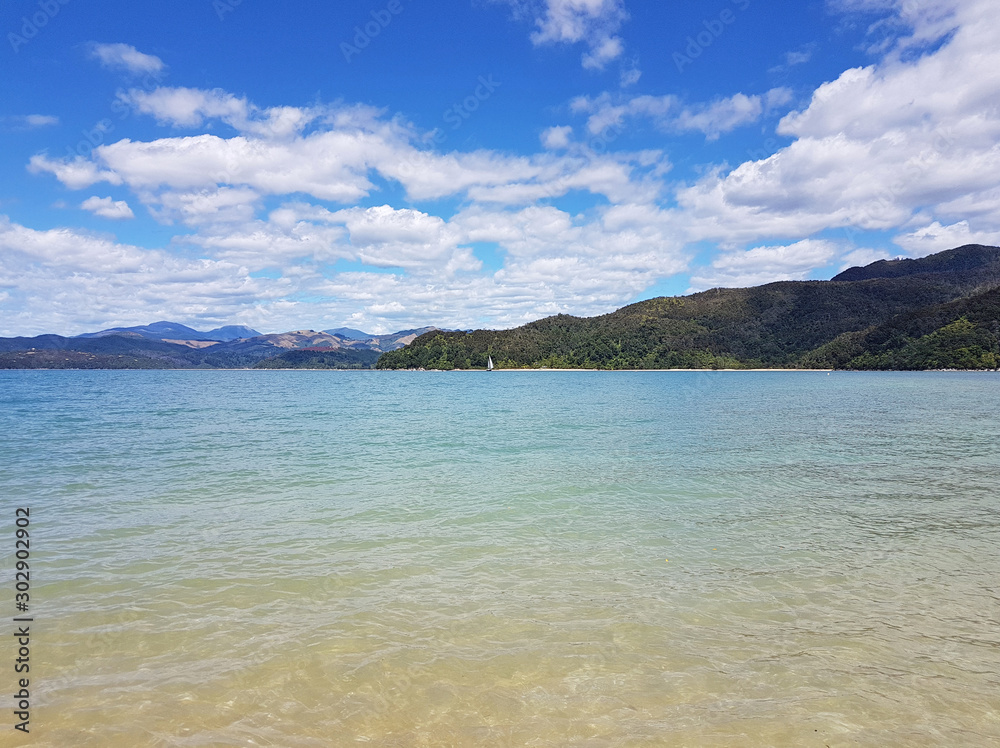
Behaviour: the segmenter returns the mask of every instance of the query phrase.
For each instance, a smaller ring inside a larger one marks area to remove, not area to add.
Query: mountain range
[[[143,326],[108,329],[76,336],[44,335],[28,338],[0,338],[0,368],[251,368],[371,368],[382,353],[404,346],[422,334],[438,328],[428,327],[382,335],[372,335],[354,330],[339,329],[328,331],[299,330],[285,333],[264,335],[247,327],[229,325],[205,333],[175,322],[162,321]]]
[[[144,326],[110,328],[98,332],[86,333],[75,336],[81,338],[92,338],[124,333],[133,333],[149,339],[158,340],[176,340],[185,341],[189,340],[226,342],[239,339],[258,336],[262,334],[246,326],[225,326],[206,332],[201,332],[181,324],[167,321],[163,321]]]
[[[506,331],[477,330],[470,333],[434,331],[425,334],[405,348],[384,354],[377,363],[383,369],[453,369],[484,368],[490,356],[498,368],[587,368],[612,369],[710,368],[995,369],[1000,363],[1000,247],[968,245],[918,259],[885,260],[846,270],[828,281],[783,281],[750,288],[719,288],[682,297],[656,298],[627,306],[609,314],[586,319],[561,314]]]
[[[263,335],[247,327],[228,326],[205,332],[172,322],[104,330],[73,337],[46,335],[29,338],[0,338],[0,368],[308,368],[483,369],[491,356],[498,368],[581,368],[614,369],[702,368],[993,369],[1000,367],[1000,247],[968,245],[918,259],[885,260],[848,269],[828,281],[783,281],[750,288],[718,288],[686,296],[653,298],[589,319],[560,314],[508,330],[448,331],[433,326],[376,336],[345,327],[322,331],[305,330]]]

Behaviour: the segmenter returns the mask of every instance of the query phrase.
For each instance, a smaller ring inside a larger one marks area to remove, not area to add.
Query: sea
[[[5,559],[0,594],[0,745],[44,747],[371,746],[816,746],[1000,746],[1000,373],[696,372],[0,371],[0,546]],[[16,510],[28,509],[30,596],[24,612],[15,609]],[[15,672],[17,617],[30,617],[30,674]],[[18,679],[27,677],[30,735],[16,730]]]

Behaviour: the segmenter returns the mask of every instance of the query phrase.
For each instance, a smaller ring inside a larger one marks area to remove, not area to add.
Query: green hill
[[[449,369],[484,368],[489,355],[499,368],[537,367],[623,369],[797,367],[853,366],[857,368],[990,368],[997,316],[991,289],[1000,288],[1000,248],[970,245],[916,260],[885,261],[850,270],[829,281],[782,282],[746,289],[717,289],[687,296],[647,300],[595,318],[556,315],[512,330],[425,333],[404,349],[383,354],[377,365],[380,369],[420,368]],[[910,319],[924,321],[906,328],[912,333],[895,333],[894,325]],[[943,328],[964,316],[971,327]],[[934,365],[946,361],[964,361],[975,366]],[[898,350],[898,357],[863,359],[863,355],[881,356]],[[913,348],[923,336],[937,332],[937,337]]]
[[[986,292],[940,305],[925,307],[896,317],[886,323],[839,336],[803,358],[803,365],[809,367],[883,370],[914,370],[951,368],[972,369],[994,369],[1000,367],[1000,287]]]

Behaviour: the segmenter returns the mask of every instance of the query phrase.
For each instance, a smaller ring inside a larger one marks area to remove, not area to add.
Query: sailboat
[[[494,365],[491,356],[488,356],[487,371],[491,371],[494,369]]]

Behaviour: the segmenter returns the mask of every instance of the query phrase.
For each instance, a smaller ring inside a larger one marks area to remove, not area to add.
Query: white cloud
[[[163,139],[146,143],[125,140],[96,149],[94,154],[116,178],[139,190],[154,190],[163,187],[188,191],[193,190],[214,189],[220,184],[248,186],[261,194],[285,194],[304,192],[326,200],[351,202],[366,196],[372,185],[367,176],[368,147],[379,148],[378,140],[363,133],[328,132],[286,143],[262,141],[242,136],[226,139],[211,135]]]
[[[120,94],[120,99],[140,113],[154,116],[159,123],[166,123],[181,127],[200,127],[206,118],[217,118],[230,123],[234,121],[245,122],[248,118],[249,106],[246,100],[219,90],[208,91],[188,88],[175,88],[159,87],[149,91],[134,89]]]
[[[127,139],[95,148],[90,159],[54,160],[42,154],[32,158],[31,170],[50,173],[75,190],[102,181],[129,185],[159,218],[190,223],[190,211],[172,215],[164,207],[179,208],[179,199],[165,193],[201,194],[214,193],[223,185],[253,191],[244,195],[246,206],[253,206],[258,196],[300,194],[351,205],[374,191],[373,172],[402,184],[411,200],[428,200],[464,195],[475,201],[516,204],[563,195],[572,190],[585,190],[613,201],[632,201],[655,196],[661,187],[642,177],[643,173],[664,173],[669,166],[658,152],[598,154],[584,146],[570,147],[569,129],[555,128],[544,135],[554,149],[565,142],[567,152],[518,156],[489,151],[439,153],[422,146],[420,137],[407,124],[358,107],[315,109],[286,117],[290,121],[316,120],[316,127],[309,133],[278,132],[245,115],[253,107],[224,93],[169,90],[161,96],[155,91],[143,100],[144,110],[173,122],[192,122],[201,117],[214,116],[229,119],[241,134],[227,138],[209,134],[136,142]]]
[[[448,220],[420,211],[383,206],[335,211],[303,203],[290,203],[272,212],[265,221],[256,221],[252,231],[239,233],[207,225],[191,240],[221,259],[257,270],[274,267],[299,291],[331,298],[312,309],[363,304],[366,323],[373,328],[392,329],[433,319],[449,327],[476,324],[507,326],[557,312],[596,314],[621,306],[658,278],[683,270],[688,259],[667,213],[650,205],[607,208],[595,216],[575,216],[553,207],[501,208],[469,207]],[[499,272],[483,274],[482,265],[467,245],[478,242],[495,243],[505,261]],[[330,273],[321,270],[340,259],[388,269],[402,268],[404,272],[380,273],[368,272]],[[300,304],[296,312],[302,315],[307,307]]]
[[[359,260],[372,267],[400,267],[415,272],[426,271],[451,275],[460,270],[478,270],[481,266],[468,249],[459,249],[460,234],[441,218],[410,209],[394,209],[387,205],[367,209],[352,208],[330,215],[332,221],[342,222],[349,234],[350,242]]]
[[[768,72],[773,73],[782,73],[796,66],[806,64],[811,60],[817,46],[814,42],[798,49],[789,51],[784,56],[784,63],[771,68]]]
[[[17,131],[38,129],[57,125],[61,122],[58,117],[50,115],[31,114],[29,115],[12,115],[0,116],[0,124],[3,128]]]
[[[706,103],[685,105],[674,95],[644,95],[627,98],[604,93],[594,98],[584,96],[575,98],[570,105],[571,112],[589,114],[587,128],[591,135],[624,129],[628,118],[647,118],[663,131],[675,133],[702,132],[710,142],[733,129],[759,121],[764,112],[780,107],[791,101],[792,93],[788,88],[774,88],[762,95],[750,96],[740,93]]]
[[[840,270],[841,272],[852,267],[863,267],[880,260],[891,259],[894,255],[883,249],[864,248],[860,248],[843,255],[840,259]]]
[[[786,87],[777,87],[769,90],[764,97],[764,101],[765,109],[769,112],[789,104],[793,99],[793,93],[791,89]]]
[[[735,250],[722,253],[713,260],[710,268],[701,268],[691,277],[691,291],[698,291],[716,287],[750,287],[781,280],[802,280],[807,278],[812,270],[829,264],[838,254],[838,246],[832,242],[821,240],[803,240],[787,246],[761,246],[746,251]]]
[[[320,108],[277,107],[266,109],[260,109],[242,98],[218,89],[209,91],[182,87],[158,87],[152,90],[133,89],[119,94],[119,99],[137,112],[155,117],[158,122],[178,127],[199,128],[208,120],[219,120],[244,133],[269,138],[288,138],[298,134],[326,112]]]
[[[94,162],[83,157],[77,157],[72,160],[50,160],[46,154],[39,154],[32,157],[29,162],[28,170],[36,174],[48,172],[54,175],[58,180],[71,189],[81,189],[101,181],[106,181],[115,185],[123,183],[121,177],[110,171],[102,171]]]
[[[555,126],[544,131],[541,136],[541,141],[544,147],[551,150],[564,149],[570,146],[573,129],[571,126]]]
[[[623,0],[544,0],[541,7],[523,0],[495,0],[510,5],[518,17],[531,17],[536,27],[530,38],[535,45],[586,43],[589,50],[583,54],[581,61],[585,69],[602,70],[608,63],[621,57],[625,45],[617,33],[628,17]]]
[[[605,38],[595,43],[590,52],[584,54],[582,58],[582,64],[585,69],[596,70],[603,70],[608,63],[620,57],[624,50],[624,43],[620,37],[615,36]]]
[[[215,187],[206,189],[187,191],[178,191],[168,190],[158,194],[146,195],[146,202],[153,216],[165,223],[180,222],[189,226],[198,226],[206,224],[245,224],[253,220],[260,202],[260,196],[256,191],[246,188]]]
[[[721,134],[731,131],[741,126],[757,122],[762,114],[763,108],[760,96],[747,96],[743,94],[737,94],[729,98],[717,100],[706,105],[683,109],[670,125],[679,131],[693,131],[702,132],[709,141],[718,139]]]
[[[127,44],[119,43],[110,44],[104,43],[92,43],[90,47],[90,55],[105,67],[110,69],[121,70],[134,75],[141,75],[145,74],[158,75],[163,72],[166,66],[160,58],[139,52],[135,47]]]
[[[678,192],[678,203],[689,220],[691,233],[723,241],[751,241],[758,236],[807,236],[829,228],[848,227],[885,230],[943,222],[975,221],[980,232],[1000,231],[1000,125],[1000,50],[989,30],[996,19],[995,5],[987,0],[955,1],[952,22],[919,26],[925,39],[930,28],[948,30],[953,22],[961,25],[939,48],[907,62],[891,57],[876,65],[848,70],[816,91],[806,109],[787,115],[778,130],[795,141],[765,160],[744,163],[729,173],[715,172]]]
[[[247,312],[281,295],[284,282],[251,279],[244,269],[230,263],[203,259],[185,260],[159,250],[147,250],[66,228],[37,231],[14,223],[0,215],[0,276],[8,290],[8,297],[0,301],[0,334],[8,336],[52,332],[72,334],[116,323],[144,324],[153,319],[196,319],[203,316],[217,321],[248,320]]]
[[[620,78],[620,85],[623,89],[637,84],[641,78],[642,74],[641,70],[638,67],[637,62],[633,62],[631,66],[623,69]]]
[[[984,231],[974,231],[967,220],[948,225],[943,225],[936,221],[929,225],[908,233],[895,237],[894,242],[912,256],[919,257],[968,244],[982,244],[992,246],[1000,246],[1000,230]]]
[[[80,207],[93,213],[98,216],[115,220],[130,219],[134,218],[134,214],[126,201],[114,201],[109,197],[99,198],[101,197],[93,196],[82,202]]]
[[[813,49],[807,49],[792,51],[786,53],[785,60],[787,66],[790,67],[804,64],[810,61],[812,57]]]

